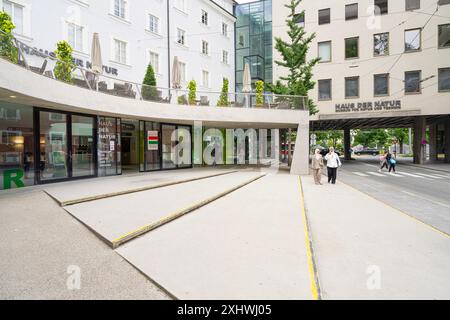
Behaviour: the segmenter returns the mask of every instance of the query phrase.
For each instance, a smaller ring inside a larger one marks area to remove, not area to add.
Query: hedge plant
[[[73,60],[72,54],[73,50],[69,44],[65,41],[61,41],[57,43],[57,48],[55,54],[58,60],[57,61],[54,70],[55,78],[62,81],[67,82],[72,82],[72,72],[75,66]]]
[[[223,84],[221,94],[219,98],[219,100],[217,104],[219,106],[228,106],[229,104],[228,96],[229,86],[229,80],[225,78],[223,80]]]
[[[18,48],[14,45],[13,40],[14,38],[12,34],[12,30],[15,29],[15,25],[14,25],[10,16],[6,12],[0,11],[0,30],[3,32],[0,32],[0,56],[4,57],[14,63],[18,63]]]
[[[190,105],[196,105],[196,92],[197,88],[196,81],[194,80],[190,80],[188,84],[188,91],[189,89],[188,96],[188,101]]]
[[[146,74],[143,81],[142,92],[142,98],[145,100],[155,100],[158,96],[158,92],[156,86],[157,84],[154,70],[151,64],[148,64]]]
[[[260,107],[263,106],[264,102],[263,91],[264,93],[264,81],[260,80],[259,80],[255,83],[256,101],[256,106]]]

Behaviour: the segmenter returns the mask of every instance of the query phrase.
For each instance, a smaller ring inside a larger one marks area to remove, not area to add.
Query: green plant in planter
[[[18,63],[18,49],[14,46],[13,42],[13,38],[12,31],[15,27],[12,21],[10,16],[6,12],[0,11],[0,30],[3,32],[0,32],[0,56],[4,57],[14,63]]]
[[[190,82],[189,80],[188,87],[189,92],[188,95],[188,101],[190,105],[196,105],[196,92],[197,86],[195,80],[191,80]]]
[[[223,84],[221,94],[219,98],[219,100],[217,104],[219,106],[228,106],[229,104],[228,96],[229,84],[229,80],[225,78],[223,80]]]
[[[58,60],[57,61],[54,70],[55,78],[62,81],[71,83],[72,79],[72,71],[75,66],[73,62],[72,52],[73,50],[69,44],[65,41],[61,41],[57,43],[57,48],[55,54]]]
[[[158,96],[158,91],[156,87],[157,84],[155,75],[154,70],[151,64],[148,64],[146,74],[143,81],[142,92],[142,96],[144,100],[157,100]]]
[[[178,96],[177,101],[178,99],[178,104],[183,105],[187,105],[188,103],[188,102],[185,95],[180,95],[182,96]]]
[[[259,80],[255,83],[256,101],[256,106],[259,107],[263,106],[264,102],[263,91],[264,93],[264,81],[260,80]]]

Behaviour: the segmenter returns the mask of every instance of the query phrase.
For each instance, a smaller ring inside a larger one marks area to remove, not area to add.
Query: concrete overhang
[[[67,111],[125,118],[184,124],[192,124],[196,121],[202,121],[204,126],[231,128],[296,128],[300,125],[308,127],[309,119],[309,112],[301,110],[285,110],[254,108],[188,106],[145,101],[111,95],[82,88],[40,75],[4,60],[0,59],[0,100],[34,106]],[[15,96],[14,100],[9,96]]]

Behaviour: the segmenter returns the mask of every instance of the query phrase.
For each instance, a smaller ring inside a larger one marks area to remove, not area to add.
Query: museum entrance
[[[122,171],[124,174],[134,172],[139,172],[139,154],[140,154],[139,150],[140,146],[139,145],[141,140],[139,126],[139,121],[130,119],[121,119],[121,157]]]

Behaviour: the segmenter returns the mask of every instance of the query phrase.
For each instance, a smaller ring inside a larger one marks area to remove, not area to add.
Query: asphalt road
[[[379,165],[378,157],[367,156],[349,161],[343,161],[343,165],[338,172],[338,180],[339,180],[365,193],[428,224],[445,233],[450,235],[450,173],[399,164],[397,166],[397,174],[389,174],[385,168],[382,173],[378,173]],[[351,202],[348,207],[351,208]]]

